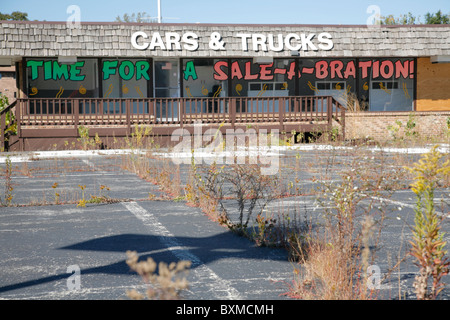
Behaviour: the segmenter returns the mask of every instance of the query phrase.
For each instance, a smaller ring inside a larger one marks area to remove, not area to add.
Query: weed
[[[293,252],[290,257],[296,257],[302,265],[304,272],[300,274],[300,269],[295,269],[298,278],[294,282],[288,295],[292,297],[306,299],[367,299],[373,297],[374,291],[368,292],[366,269],[373,261],[385,215],[385,203],[378,204],[379,199],[388,199],[398,184],[398,179],[404,171],[399,169],[391,171],[386,170],[385,160],[383,156],[377,158],[371,157],[361,149],[356,149],[355,154],[347,154],[348,162],[337,178],[322,176],[318,187],[315,192],[319,195],[317,199],[318,209],[323,208],[325,214],[323,223],[314,233],[292,234],[289,237]],[[332,171],[334,163],[327,159],[324,171]],[[373,237],[372,243],[369,247],[369,240]],[[377,234],[375,227],[379,228]],[[364,162],[364,166],[359,165]]]
[[[417,198],[415,212],[415,225],[413,229],[413,241],[411,241],[411,255],[416,258],[416,262],[420,269],[419,274],[415,279],[414,286],[416,293],[418,299],[423,300],[435,299],[444,287],[441,281],[443,276],[448,274],[450,263],[445,256],[447,252],[445,248],[446,243],[443,239],[444,234],[441,230],[441,225],[444,218],[436,213],[434,202],[434,192],[440,177],[450,174],[450,159],[441,165],[440,160],[442,156],[437,150],[437,145],[428,153],[423,155],[419,162],[407,170],[416,175],[414,177],[415,182],[411,186]],[[427,282],[431,279],[432,280],[431,287]]]
[[[96,133],[94,138],[94,142],[96,146],[97,149],[100,149],[101,148],[103,143],[102,142],[102,141],[98,135],[98,133]]]
[[[111,203],[118,202],[118,200],[112,199],[111,199],[107,193],[110,191],[110,188],[104,185],[100,185],[100,193],[97,197],[97,195],[91,195],[91,197],[90,199],[85,201],[84,204],[90,203],[91,204],[107,203]]]
[[[77,138],[77,141],[81,143],[81,146],[82,150],[87,150],[91,148],[94,148],[99,149],[103,148],[103,143],[101,139],[98,134],[96,132],[94,138],[90,138],[89,132],[89,128],[84,126],[79,126],[78,128],[78,132],[79,138]],[[64,144],[66,147],[69,145],[68,141],[65,141]],[[74,147],[76,142],[72,142],[72,147]]]
[[[415,115],[412,113],[410,113],[405,128],[405,136],[408,138],[414,138],[418,137],[418,132],[414,130],[416,126]]]
[[[28,162],[24,162],[21,164],[21,168],[20,170],[21,174],[23,174],[25,176],[32,177],[32,174],[30,169],[28,165]]]
[[[400,120],[396,120],[394,125],[388,125],[387,128],[392,138],[394,143],[396,142],[408,140],[408,141],[415,140],[419,139],[419,133],[416,129],[416,121],[414,113],[410,113],[407,120],[405,126]]]
[[[15,117],[15,116],[13,111],[9,111],[6,115],[5,122],[6,128],[8,128],[5,132],[5,133],[9,132],[14,135],[17,135],[17,123],[15,123]],[[8,97],[0,93],[0,112],[4,110],[9,104]],[[11,123],[14,123],[14,124],[10,126]]]
[[[447,129],[446,127],[447,131],[446,129],[445,133],[446,131],[445,136],[448,138],[446,139],[450,139],[450,116],[448,117],[447,118],[446,123],[447,127],[446,125]]]
[[[340,98],[344,100],[346,102],[345,105],[347,112],[361,112],[366,111],[369,109],[369,105],[364,96],[359,100],[356,94],[352,92],[348,92],[347,90],[342,90],[340,96]]]
[[[100,185],[100,192],[102,193],[104,190],[109,191],[110,191],[110,188],[104,185]]]
[[[249,237],[259,245],[289,245],[290,256],[301,262],[304,272],[300,275],[300,268],[294,270],[298,276],[289,293],[291,297],[307,299],[371,299],[376,291],[368,291],[366,270],[374,261],[385,214],[386,201],[395,190],[407,187],[404,166],[410,165],[412,157],[399,154],[387,157],[385,153],[374,154],[363,147],[344,152],[345,157],[337,158],[335,152],[325,157],[321,154],[314,159],[308,159],[308,154],[295,154],[295,164],[289,167],[285,177],[266,176],[262,176],[257,165],[199,165],[192,159],[183,196],[175,193],[173,187],[179,188],[179,168],[169,165],[170,160],[150,159],[147,154],[125,159],[127,168],[161,186],[162,190],[171,194],[174,201],[186,200],[188,204],[199,206],[209,217],[239,234]],[[322,209],[325,217],[323,224],[314,226],[314,233],[311,225],[304,226],[297,222],[298,217],[283,212],[267,213],[267,203],[282,196],[302,195],[298,186],[302,181],[303,173],[319,187],[308,191],[317,197],[318,209]],[[414,117],[410,116],[405,128],[399,120],[393,131],[398,140],[417,137]],[[288,177],[286,194],[281,191],[280,180]],[[399,262],[394,267],[404,260],[399,256]],[[156,198],[149,193],[149,198]]]
[[[399,137],[398,135],[400,130],[401,129],[403,124],[402,123],[400,120],[396,120],[394,125],[388,125],[387,128],[393,140],[396,141],[400,138]]]
[[[79,200],[77,206],[78,207],[85,207],[87,202],[85,198],[85,191],[86,185],[77,185],[80,187],[82,194],[82,199]]]
[[[352,273],[348,261],[349,257],[347,252],[335,248],[331,242],[313,242],[308,247],[307,255],[301,255],[308,258],[303,264],[304,274],[296,279],[289,295],[294,298],[298,298],[308,300],[315,299],[333,300],[342,299],[354,299],[353,293],[352,283],[348,281],[348,275]],[[296,272],[299,276],[301,272],[296,268]]]
[[[338,141],[339,135],[339,128],[337,127],[333,127],[330,133],[329,132],[330,136],[330,141],[334,142]]]
[[[13,192],[14,188],[12,182],[12,165],[11,160],[9,156],[7,156],[5,162],[5,181],[4,198],[1,202],[2,207],[3,206],[10,206],[12,203],[13,196]]]
[[[144,126],[140,126],[136,124],[135,123],[134,130],[131,135],[131,139],[127,137],[126,136],[125,141],[130,149],[141,149],[143,148],[145,139],[149,137],[152,131],[151,127]],[[154,141],[152,138],[149,143],[152,145]]]
[[[187,272],[191,265],[191,261],[181,261],[167,265],[166,263],[162,262],[158,264],[150,257],[145,261],[138,262],[138,254],[134,251],[126,251],[127,257],[126,262],[131,269],[139,274],[147,286],[146,297],[151,300],[179,300],[181,291],[187,289],[189,285],[185,276]],[[133,289],[134,290],[127,291],[127,295],[132,299],[139,300],[145,299],[145,295]]]
[[[258,214],[255,220],[256,226],[253,231],[251,237],[254,242],[259,246],[266,246],[276,242],[272,238],[273,234],[273,230],[275,227],[277,221],[273,218],[267,218],[259,214]]]
[[[82,149],[83,150],[88,150],[89,147],[93,145],[93,143],[90,138],[89,135],[89,128],[84,126],[79,126],[78,129],[78,133],[80,137],[77,140],[81,143]]]
[[[60,195],[57,191],[56,193],[56,189],[58,185],[58,184],[56,181],[52,186],[52,187],[55,191],[55,204],[59,204],[59,199]]]
[[[192,150],[190,169],[189,167],[188,180],[184,190],[185,194],[185,198],[188,203],[192,205],[197,206],[199,205],[198,182],[199,182],[201,178],[198,174],[193,151]]]
[[[178,196],[172,199],[174,200],[172,201],[177,202],[184,201],[185,199],[185,197],[183,196]]]

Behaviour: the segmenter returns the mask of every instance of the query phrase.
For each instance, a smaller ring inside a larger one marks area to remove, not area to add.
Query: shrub
[[[231,165],[227,168],[224,166],[218,168],[214,162],[210,167],[203,168],[203,172],[196,176],[200,180],[199,190],[201,195],[216,202],[219,207],[221,222],[231,229],[240,233],[245,233],[254,211],[259,217],[269,202],[279,196],[278,187],[278,180],[276,176],[266,175],[261,174],[260,167],[256,165],[238,164]],[[231,213],[232,209],[225,201],[234,200],[237,202],[237,218]]]

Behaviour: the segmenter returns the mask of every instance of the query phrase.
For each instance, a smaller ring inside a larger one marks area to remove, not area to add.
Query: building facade
[[[19,99],[72,99],[217,98],[315,97],[330,96],[349,112],[358,111],[377,112],[450,112],[450,25],[383,26],[329,25],[243,25],[100,23],[67,24],[63,22],[0,22],[0,64],[16,66]],[[155,117],[179,117],[179,108],[163,109]],[[190,113],[211,112],[211,106],[188,105]],[[30,114],[42,112],[43,104],[36,104],[26,110]],[[120,106],[112,105],[102,111],[106,112],[123,111]],[[254,107],[261,112],[268,111],[267,107],[258,104]],[[84,108],[81,113],[92,113],[91,108]],[[248,106],[239,112],[251,111]],[[281,111],[277,103],[274,110]],[[141,108],[135,104],[131,108]]]

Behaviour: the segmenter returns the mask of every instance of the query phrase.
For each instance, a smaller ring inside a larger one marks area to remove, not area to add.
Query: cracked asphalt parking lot
[[[0,207],[0,299],[55,300],[81,300],[128,299],[126,291],[131,289],[144,290],[144,286],[139,276],[131,271],[126,262],[126,250],[136,250],[142,260],[151,257],[156,261],[169,262],[188,259],[193,263],[188,276],[189,289],[183,292],[183,298],[190,300],[287,300],[285,294],[294,277],[294,264],[289,261],[287,252],[284,248],[259,247],[249,240],[233,233],[209,219],[199,208],[188,206],[185,202],[166,199],[158,186],[137,177],[122,167],[123,155],[112,154],[94,155],[90,154],[61,157],[12,157],[13,206]],[[388,199],[373,199],[385,206],[387,214],[374,264],[379,267],[382,275],[386,275],[399,257],[405,254],[407,241],[411,235],[410,227],[414,222],[415,197],[409,188],[395,190]],[[412,283],[417,272],[417,268],[409,258],[384,279],[378,291],[379,299],[414,298]],[[307,193],[271,201],[266,212],[294,212],[320,220],[323,213],[318,206],[315,197]],[[448,241],[450,226],[448,188],[438,188],[434,196],[444,217],[443,226]],[[326,150],[286,150],[281,153],[281,158],[293,161],[300,154],[304,162],[311,162],[328,154]],[[76,202],[83,195],[102,195],[101,186],[108,186],[108,196],[115,201],[109,203],[89,204],[85,207],[77,207]],[[303,189],[313,187],[318,173],[312,170],[296,182]],[[348,158],[344,152],[332,155],[344,165]],[[181,167],[182,184],[186,182],[188,165]],[[79,286],[74,289],[71,285],[74,275],[79,275]],[[441,297],[448,300],[450,289],[447,283]],[[5,163],[1,163],[3,193]],[[55,192],[59,192],[59,199],[63,204],[55,204]],[[284,171],[281,177],[288,180],[289,174]],[[443,280],[448,283],[450,279],[447,275]],[[149,195],[157,196],[153,200]],[[73,273],[78,267],[79,273]]]

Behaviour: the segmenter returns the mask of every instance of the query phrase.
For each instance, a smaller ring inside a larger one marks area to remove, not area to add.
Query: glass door
[[[177,100],[169,98],[180,98],[180,92],[179,65],[178,60],[171,59],[167,60],[158,60],[154,61],[154,95],[156,99],[156,115],[157,121],[168,122],[177,121],[179,112],[179,104]]]

